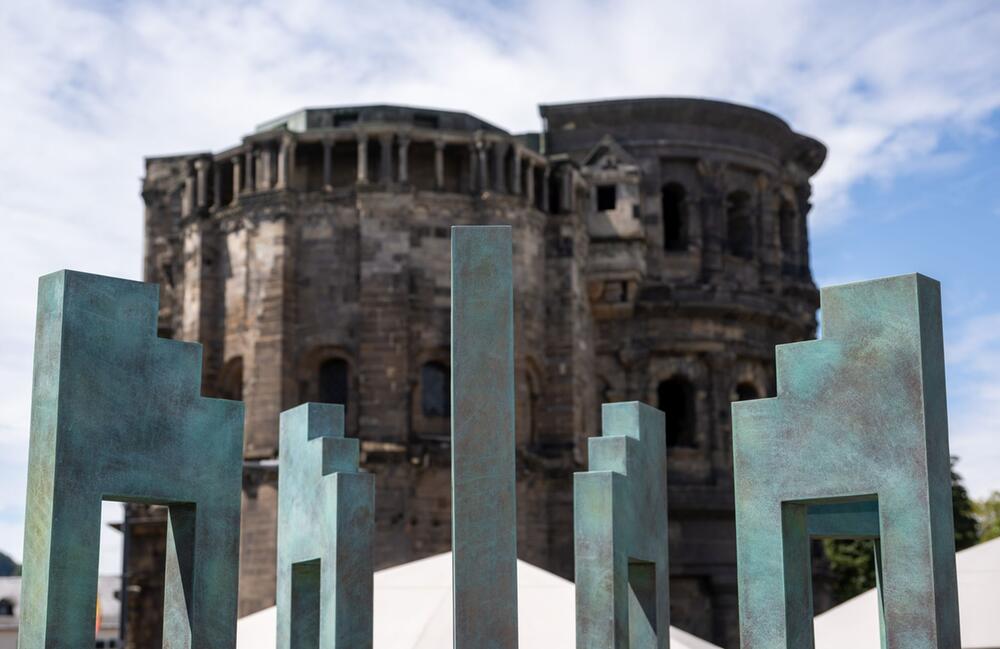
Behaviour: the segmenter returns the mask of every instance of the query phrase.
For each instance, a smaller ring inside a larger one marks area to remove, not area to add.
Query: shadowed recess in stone
[[[798,649],[814,647],[810,574],[810,537],[875,538],[883,648],[894,649],[956,649],[960,647],[939,283],[922,275],[908,275],[823,289],[822,294],[823,340],[777,346],[777,398],[733,403],[733,417],[739,588],[742,646],[746,649]]]
[[[32,399],[29,474],[19,644],[23,649],[93,647],[102,499],[167,505],[168,531],[165,577],[163,647],[213,649],[235,646],[242,456],[243,404],[201,397],[201,345],[157,338],[158,286],[64,270],[40,278]]]
[[[374,484],[373,475],[358,470],[359,440],[344,438],[344,409],[342,405],[307,403],[282,413],[280,421],[280,469],[279,474],[277,599],[278,649],[371,649],[373,629],[373,540]]]
[[[516,649],[517,627],[514,395],[512,241],[510,226],[461,226],[452,228],[452,490],[454,649]]]
[[[667,513],[667,477],[664,412],[638,402],[607,404],[602,405],[602,436],[589,439],[589,471],[574,474],[574,527],[576,574],[576,645],[578,649],[669,649],[669,581]]]

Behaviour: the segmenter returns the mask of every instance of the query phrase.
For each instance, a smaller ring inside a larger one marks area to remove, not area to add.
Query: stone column
[[[379,137],[379,182],[386,186],[392,184],[392,150],[393,134],[381,134]]]
[[[572,168],[566,168],[563,175],[563,185],[560,208],[563,211],[573,212],[576,208],[575,186]]]
[[[358,184],[368,184],[368,175],[367,134],[358,134],[357,173],[357,180]]]
[[[213,199],[212,203],[215,208],[218,209],[222,207],[222,183],[221,164],[215,163],[213,165]]]
[[[252,146],[248,146],[245,155],[245,164],[246,168],[245,173],[243,191],[245,193],[251,193],[254,191],[255,159],[253,148]]]
[[[697,169],[701,178],[703,202],[702,206],[703,224],[702,234],[703,238],[702,271],[705,279],[711,279],[721,271],[722,261],[722,252],[725,235],[725,183],[726,167],[725,163],[704,159],[697,162]]]
[[[298,141],[294,138],[290,138],[287,156],[287,186],[290,190],[296,188],[297,172],[296,160]]]
[[[476,144],[478,155],[478,187],[479,191],[485,191],[489,188],[488,177],[487,152],[486,150],[487,144],[479,139]]]
[[[499,194],[502,193],[507,193],[506,172],[506,156],[509,146],[507,142],[495,142],[493,151],[494,155],[494,191]]]
[[[293,144],[290,138],[284,137],[281,141],[278,151],[277,160],[277,177],[276,188],[282,190],[287,189],[289,185],[289,165]]]
[[[795,260],[800,278],[809,278],[809,264],[810,258],[808,240],[807,216],[812,206],[810,199],[812,190],[810,185],[808,181],[795,186],[797,210],[797,243]]]
[[[756,243],[761,272],[765,281],[770,282],[776,281],[781,274],[783,258],[783,253],[780,234],[780,211],[781,201],[780,188],[771,183],[770,178],[765,174],[759,174],[757,181],[759,199],[756,235]]]
[[[196,190],[196,181],[191,163],[187,161],[186,165],[183,192],[182,196],[181,213],[182,217],[190,215],[193,212],[196,198],[195,196]]]
[[[208,196],[208,161],[202,158],[200,158],[194,161],[194,167],[196,175],[196,207],[203,208],[207,206]]]
[[[542,198],[542,209],[545,213],[549,211],[551,202],[550,197],[550,189],[551,167],[547,165],[543,173]]]
[[[404,136],[400,136],[398,145],[399,147],[398,157],[399,155],[398,166],[398,182],[405,185],[408,181],[408,149],[410,141],[408,137]]]
[[[534,162],[532,159],[528,159],[527,164],[527,172],[525,178],[525,193],[526,199],[529,204],[534,205],[535,199],[534,170]]]
[[[522,190],[522,162],[520,152],[515,145],[513,159],[513,177],[511,180],[511,192],[515,195],[520,195]]]
[[[470,142],[469,147],[469,166],[468,185],[467,190],[471,193],[475,193],[477,188],[478,168],[478,151],[476,143]]]
[[[273,144],[269,142],[263,145],[260,157],[261,173],[260,183],[258,189],[267,191],[273,187],[273,177],[272,173],[273,163]]]
[[[441,191],[444,187],[444,156],[445,142],[442,140],[436,140],[434,144],[435,146],[435,188]]]
[[[232,185],[232,199],[231,204],[237,204],[241,186],[242,162],[242,156],[236,155],[231,158],[231,161],[233,170]]]
[[[334,144],[332,139],[327,138],[322,141],[323,153],[323,174],[322,181],[324,190],[328,191],[332,190],[332,151]]]

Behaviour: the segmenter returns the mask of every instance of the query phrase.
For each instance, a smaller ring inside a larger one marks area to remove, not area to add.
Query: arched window
[[[0,616],[14,616],[14,604],[11,600],[7,599],[0,599]]]
[[[760,398],[759,389],[752,383],[745,381],[740,383],[736,387],[736,393],[737,401],[752,400]]]
[[[661,189],[661,201],[663,224],[663,246],[666,251],[682,251],[687,249],[687,232],[686,193],[684,187],[678,183],[668,183]]]
[[[443,363],[432,361],[424,364],[421,369],[421,410],[424,417],[450,417],[450,376],[448,367]]]
[[[539,441],[538,435],[540,400],[540,385],[535,369],[530,365],[523,371],[523,379],[516,387],[518,400],[515,411],[517,420],[516,431],[516,440],[519,447],[535,447]]]
[[[238,400],[243,400],[244,370],[243,361],[242,357],[238,356],[226,362],[219,376],[218,389],[218,396],[225,399]]]
[[[754,237],[750,195],[743,191],[739,190],[729,193],[726,200],[727,234],[727,248],[730,254],[746,259],[752,259],[754,248]]]
[[[694,389],[690,381],[682,377],[675,376],[660,383],[658,387],[658,407],[665,413],[666,427],[666,441],[668,447],[694,447],[696,443],[695,435],[696,429],[696,419]]]
[[[329,358],[321,363],[318,368],[318,392],[317,397],[319,402],[336,404],[347,405],[349,393],[349,375],[347,362],[340,358]]]

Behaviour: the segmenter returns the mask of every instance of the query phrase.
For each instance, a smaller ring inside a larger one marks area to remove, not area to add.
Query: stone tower
[[[348,431],[361,439],[363,466],[376,475],[376,567],[386,567],[450,549],[449,400],[449,231],[452,224],[511,224],[514,232],[519,556],[561,575],[572,577],[572,473],[586,467],[586,438],[597,434],[600,402],[640,399],[667,412],[673,624],[717,642],[736,647],[737,609],[729,402],[773,393],[773,346],[814,336],[817,295],[809,271],[806,220],[811,177],[823,162],[825,148],[768,113],[731,104],[691,99],[638,99],[542,106],[543,133],[514,135],[468,114],[399,106],[370,106],[306,109],[266,123],[228,150],[147,159],[143,193],[146,209],[145,280],[161,283],[160,334],[204,344],[204,394],[245,400],[246,424],[240,591],[241,615],[274,604],[278,413],[306,400],[345,403]],[[126,516],[127,644],[146,647],[160,609],[162,513],[131,505]]]

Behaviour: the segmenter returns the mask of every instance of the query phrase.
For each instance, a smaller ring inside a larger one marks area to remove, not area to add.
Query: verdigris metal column
[[[374,478],[372,474],[359,471],[359,441],[344,437],[344,405],[307,403],[282,413],[280,419],[277,600],[277,648],[285,649],[371,649],[373,630],[373,550]]]
[[[454,649],[513,649],[517,647],[516,528],[512,271],[512,234],[509,226],[460,226],[452,228],[452,490]]]
[[[669,590],[666,445],[664,413],[641,402],[607,403],[602,405],[602,436],[589,438],[589,471],[574,474],[574,527],[576,602],[576,649],[669,649]]]
[[[168,506],[162,645],[164,649],[212,649],[235,646],[244,413],[242,403],[201,397],[202,346],[156,336],[159,288],[154,285],[64,270],[40,278],[39,286],[20,623],[18,645],[23,649],[54,649],[93,646],[102,500],[159,504]]]
[[[779,346],[776,350],[777,397],[732,404],[739,592],[742,647],[746,649],[795,649],[814,646],[811,591],[810,538],[876,538],[876,565],[882,617],[882,646],[886,649],[953,649],[961,646],[954,545],[940,291],[938,282],[920,275],[907,275],[822,289],[823,339]]]

